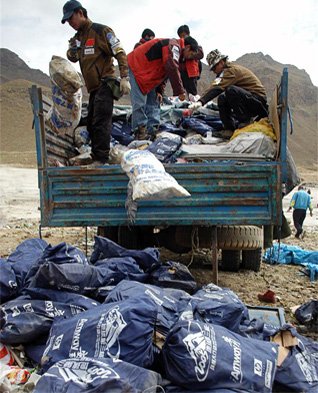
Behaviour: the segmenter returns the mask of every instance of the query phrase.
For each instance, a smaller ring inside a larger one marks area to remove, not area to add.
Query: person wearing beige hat
[[[214,72],[216,76],[209,88],[205,91],[198,101],[190,105],[189,109],[195,111],[218,96],[218,105],[220,116],[224,129],[232,133],[236,129],[268,116],[268,108],[265,88],[255,74],[250,70],[240,65],[228,61],[228,56],[223,54],[217,49],[208,53],[206,59],[208,63],[210,70]]]

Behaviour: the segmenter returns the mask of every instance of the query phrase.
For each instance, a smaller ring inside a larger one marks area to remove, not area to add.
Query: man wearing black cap
[[[126,54],[118,38],[110,27],[92,22],[87,15],[87,11],[77,0],[69,0],[64,4],[62,23],[68,22],[71,27],[78,32],[69,41],[69,48],[67,52],[67,56],[70,61],[75,62],[79,61],[82,74],[84,78],[87,89],[90,95],[89,100],[87,123],[87,127],[91,138],[93,166],[95,166],[107,163],[109,155],[112,124],[113,100],[116,96],[115,69],[113,63],[114,56],[118,62],[120,75],[119,95],[129,94],[130,87]]]

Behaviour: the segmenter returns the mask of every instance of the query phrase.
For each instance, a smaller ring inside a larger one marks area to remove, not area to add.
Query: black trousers
[[[188,94],[197,95],[197,78],[195,77],[189,77],[186,71],[181,70],[180,73],[182,81],[183,86],[186,91]]]
[[[112,125],[113,101],[113,95],[111,89],[106,83],[102,83],[98,89],[90,93],[88,108],[87,125],[87,129],[91,138],[92,156],[93,160],[104,162],[108,160],[109,155]]]
[[[298,237],[303,231],[302,226],[306,216],[306,210],[304,209],[294,209],[293,212],[293,219],[294,225],[296,229],[296,233],[295,236]]]
[[[268,116],[268,105],[267,107],[266,99],[236,86],[229,86],[225,91],[218,96],[218,104],[220,116],[224,129],[231,130],[235,130],[239,123],[243,123],[250,120],[251,118],[256,116],[260,119]]]

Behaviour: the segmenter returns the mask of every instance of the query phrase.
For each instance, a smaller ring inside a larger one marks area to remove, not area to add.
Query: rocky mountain
[[[33,69],[28,66],[18,55],[6,48],[1,48],[0,51],[1,64],[0,71],[0,83],[2,84],[10,81],[19,79],[22,80],[27,80],[43,86],[50,86],[50,78],[45,73],[38,69]]]
[[[32,69],[11,50],[0,48],[1,63],[0,74],[1,114],[0,118],[1,124],[0,150],[1,154],[0,163],[22,164],[35,165],[36,161],[35,154],[35,144],[34,133],[32,129],[32,111],[28,92],[28,88],[34,83],[43,87],[46,94],[50,95],[50,79],[46,74],[39,70]],[[292,65],[287,65],[277,62],[269,56],[260,52],[246,54],[235,61],[251,69],[260,79],[264,85],[270,98],[275,85],[279,79],[284,67],[288,67],[289,73],[289,103],[293,120],[293,134],[288,136],[288,144],[297,165],[310,168],[314,167],[318,169],[317,156],[317,87],[313,85],[308,74]],[[202,93],[209,85],[213,77],[204,63],[203,69],[199,83],[199,92]],[[171,95],[171,89],[168,85],[167,95]]]

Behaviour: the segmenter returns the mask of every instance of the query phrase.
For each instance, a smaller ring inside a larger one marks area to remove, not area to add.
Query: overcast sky
[[[247,53],[259,52],[270,55],[273,59],[283,64],[291,64],[305,70],[310,76],[313,83],[318,86],[317,42],[318,38],[318,0],[218,0],[139,0],[135,2],[131,0],[83,0],[82,4],[88,11],[88,16],[95,22],[109,25],[121,41],[128,54],[139,39],[144,28],[151,28],[159,39],[177,37],[177,28],[183,24],[188,24],[192,35],[202,46],[206,55],[209,51],[217,48],[233,60]],[[16,53],[32,68],[38,68],[48,74],[49,61],[53,55],[65,56],[68,45],[68,40],[76,32],[67,24],[61,24],[62,10],[65,0],[0,0],[1,8],[1,47],[9,49]]]

